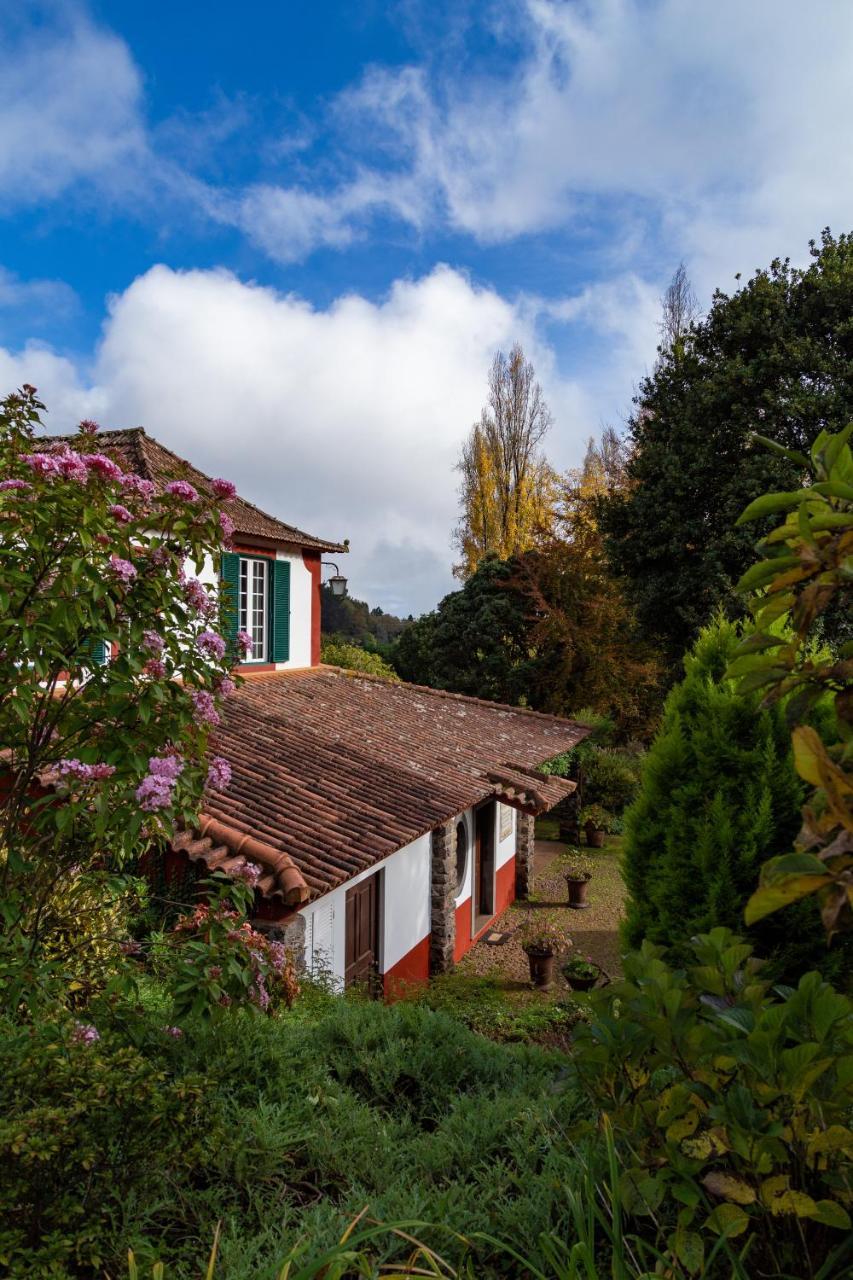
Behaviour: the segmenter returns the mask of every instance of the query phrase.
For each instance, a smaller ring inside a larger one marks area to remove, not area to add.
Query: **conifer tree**
[[[788,850],[799,826],[804,787],[793,768],[789,734],[782,707],[760,708],[760,695],[741,695],[725,670],[739,639],[735,625],[719,616],[703,630],[685,662],[685,677],[669,693],[661,725],[646,760],[639,797],[627,814],[624,873],[629,895],[624,939],[637,948],[644,938],[670,948],[675,959],[686,960],[690,938],[721,924],[743,933],[743,908],[765,859]],[[816,966],[832,977],[845,962],[844,948],[827,949],[816,904],[805,901],[784,918],[767,917],[748,932],[756,951],[772,961],[779,974],[790,977]]]

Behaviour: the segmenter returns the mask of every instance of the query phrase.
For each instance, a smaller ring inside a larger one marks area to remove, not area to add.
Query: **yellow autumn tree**
[[[460,498],[462,510],[453,540],[462,557],[453,570],[459,578],[468,579],[486,555],[493,554],[503,561],[533,548],[551,527],[553,505],[557,494],[557,480],[539,447],[552,422],[552,417],[530,363],[517,343],[508,356],[499,351],[490,368],[488,401],[465,442],[457,469],[461,472]]]

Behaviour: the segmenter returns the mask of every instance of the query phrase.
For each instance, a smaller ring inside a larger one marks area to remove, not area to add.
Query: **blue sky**
[[[53,430],[90,415],[109,427],[139,424],[207,469],[233,476],[248,498],[320,534],[352,540],[352,592],[404,613],[430,607],[452,585],[450,535],[456,512],[454,461],[482,402],[490,356],[518,338],[534,361],[556,419],[547,451],[558,468],[576,465],[590,434],[625,417],[635,385],[654,360],[660,293],[684,259],[701,300],[779,254],[801,262],[822,226],[851,229],[853,165],[847,134],[853,99],[853,7],[844,0],[819,0],[806,11],[797,0],[522,0],[272,3],[65,3],[0,5],[0,383],[8,388],[27,379],[44,392]]]

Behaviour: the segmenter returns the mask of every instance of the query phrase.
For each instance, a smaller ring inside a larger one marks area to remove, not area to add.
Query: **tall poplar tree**
[[[552,424],[552,417],[530,361],[526,359],[520,345],[516,344],[508,356],[497,352],[490,371],[488,400],[479,420],[471,429],[457,466],[461,474],[460,496],[462,511],[453,539],[462,559],[453,571],[462,579],[468,578],[487,555],[505,560],[529,550],[548,527],[555,486],[555,477],[539,447]]]

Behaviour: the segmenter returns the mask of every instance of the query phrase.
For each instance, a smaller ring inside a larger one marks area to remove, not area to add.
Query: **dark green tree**
[[[482,698],[514,704],[527,701],[533,679],[536,657],[529,638],[532,626],[529,601],[516,582],[517,565],[512,561],[502,561],[493,556],[484,559],[462,589],[446,596],[435,611],[423,616],[402,633],[392,655],[394,666],[403,679]]]
[[[629,428],[632,446],[627,488],[602,498],[600,518],[613,568],[623,578],[645,633],[664,646],[672,667],[720,605],[733,617],[743,611],[732,587],[754,558],[753,545],[762,528],[735,526],[746,503],[765,492],[797,487],[797,466],[750,441],[755,430],[781,444],[805,453],[822,429],[838,430],[853,418],[853,235],[832,237],[828,229],[811,249],[812,263],[804,270],[777,259],[731,295],[716,292],[708,316],[661,350],[654,372],[642,382]]]
[[[804,788],[794,769],[789,732],[780,705],[762,709],[760,693],[742,694],[725,672],[738,643],[737,626],[719,616],[702,633],[684,663],[685,677],[669,693],[661,725],[644,764],[640,793],[627,815],[623,870],[629,894],[624,939],[634,948],[646,939],[671,949],[677,962],[688,958],[690,938],[721,924],[743,932],[743,906],[756,884],[760,866],[767,858],[787,851],[798,829]],[[773,960],[777,971],[790,979],[815,966],[834,978],[851,958],[844,945],[828,951],[816,903],[808,900],[782,916],[766,918],[747,932],[758,953]]]

